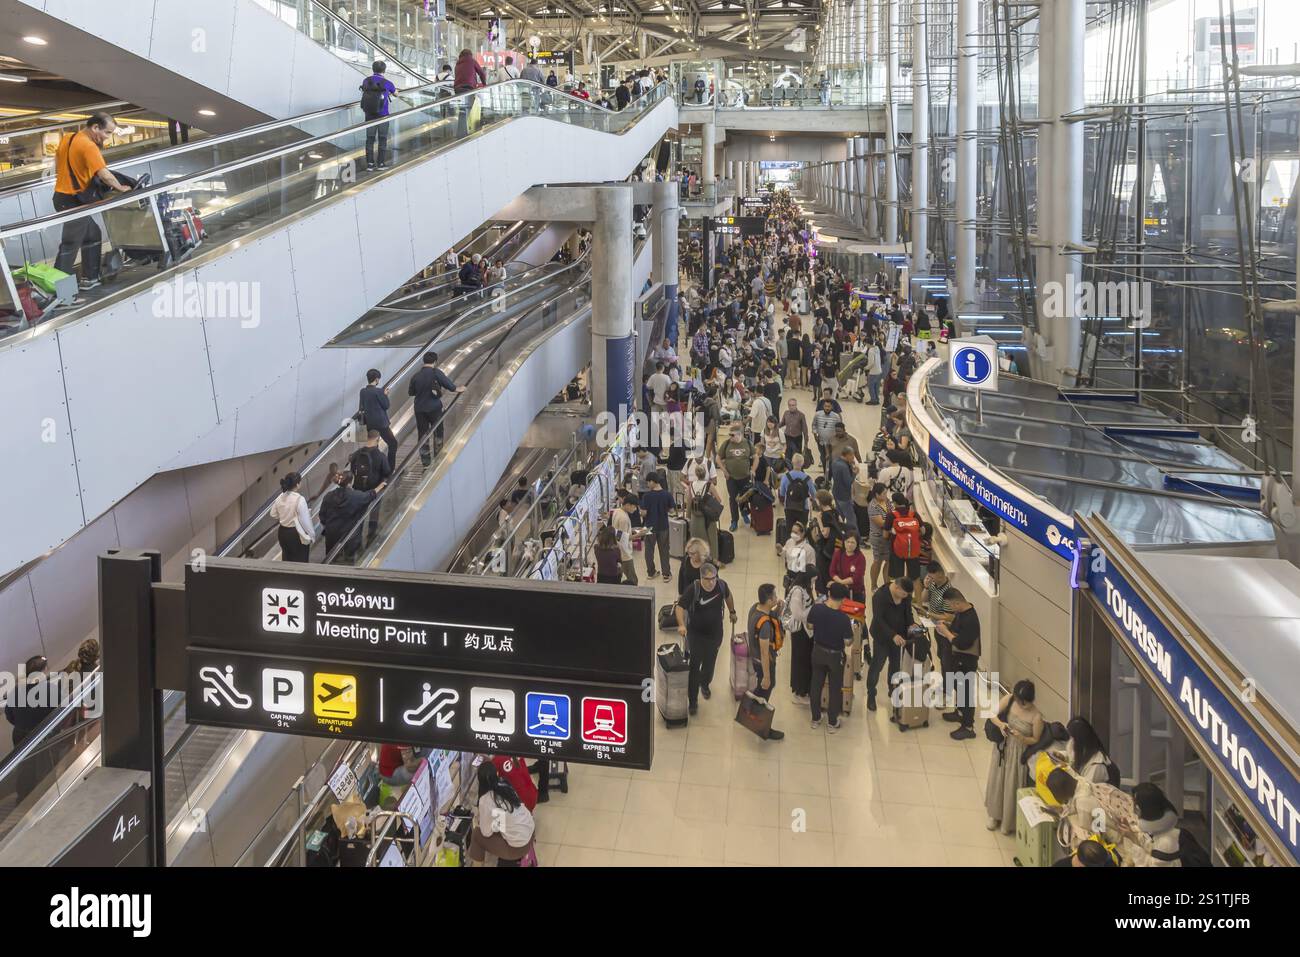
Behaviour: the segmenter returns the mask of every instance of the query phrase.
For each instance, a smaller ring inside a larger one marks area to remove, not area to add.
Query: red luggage
[[[751,505],[750,514],[752,530],[759,535],[771,534],[774,527],[774,507],[770,504],[761,506]]]

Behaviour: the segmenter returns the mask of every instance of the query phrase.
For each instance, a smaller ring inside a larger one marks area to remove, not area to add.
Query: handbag
[[[994,722],[992,718],[986,718],[984,729],[984,734],[988,740],[1001,748],[1005,743],[1005,736],[1001,730]],[[1009,714],[1010,706],[1010,701],[1007,707],[997,715],[999,720],[1005,722]]]
[[[747,692],[739,701],[735,721],[759,737],[766,739],[771,731],[774,711],[770,705],[751,693]]]
[[[719,498],[710,490],[706,490],[697,500],[697,506],[700,512],[707,521],[714,522],[718,521],[723,513],[723,506]]]

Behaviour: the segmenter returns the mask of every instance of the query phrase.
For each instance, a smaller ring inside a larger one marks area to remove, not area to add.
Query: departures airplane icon
[[[421,704],[416,708],[405,711],[403,715],[406,724],[416,727],[425,726],[432,718],[437,728],[447,730],[451,728],[451,720],[456,712],[450,707],[458,703],[460,697],[457,691],[447,688],[439,688],[436,692],[432,690],[432,685],[427,682],[423,684]]]

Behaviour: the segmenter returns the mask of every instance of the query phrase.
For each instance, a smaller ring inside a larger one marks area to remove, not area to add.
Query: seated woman
[[[533,851],[535,830],[534,818],[509,782],[501,776],[492,761],[484,759],[479,766],[477,776],[479,794],[476,823],[471,834],[469,857],[474,864],[482,866],[489,853],[497,859],[497,866],[516,866]]]

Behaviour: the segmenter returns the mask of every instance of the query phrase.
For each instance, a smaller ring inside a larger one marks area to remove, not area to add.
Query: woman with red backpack
[[[889,576],[894,579],[904,577],[914,582],[921,579],[922,521],[904,494],[896,491],[892,498],[894,508],[886,519],[886,531],[891,541],[889,564]]]

